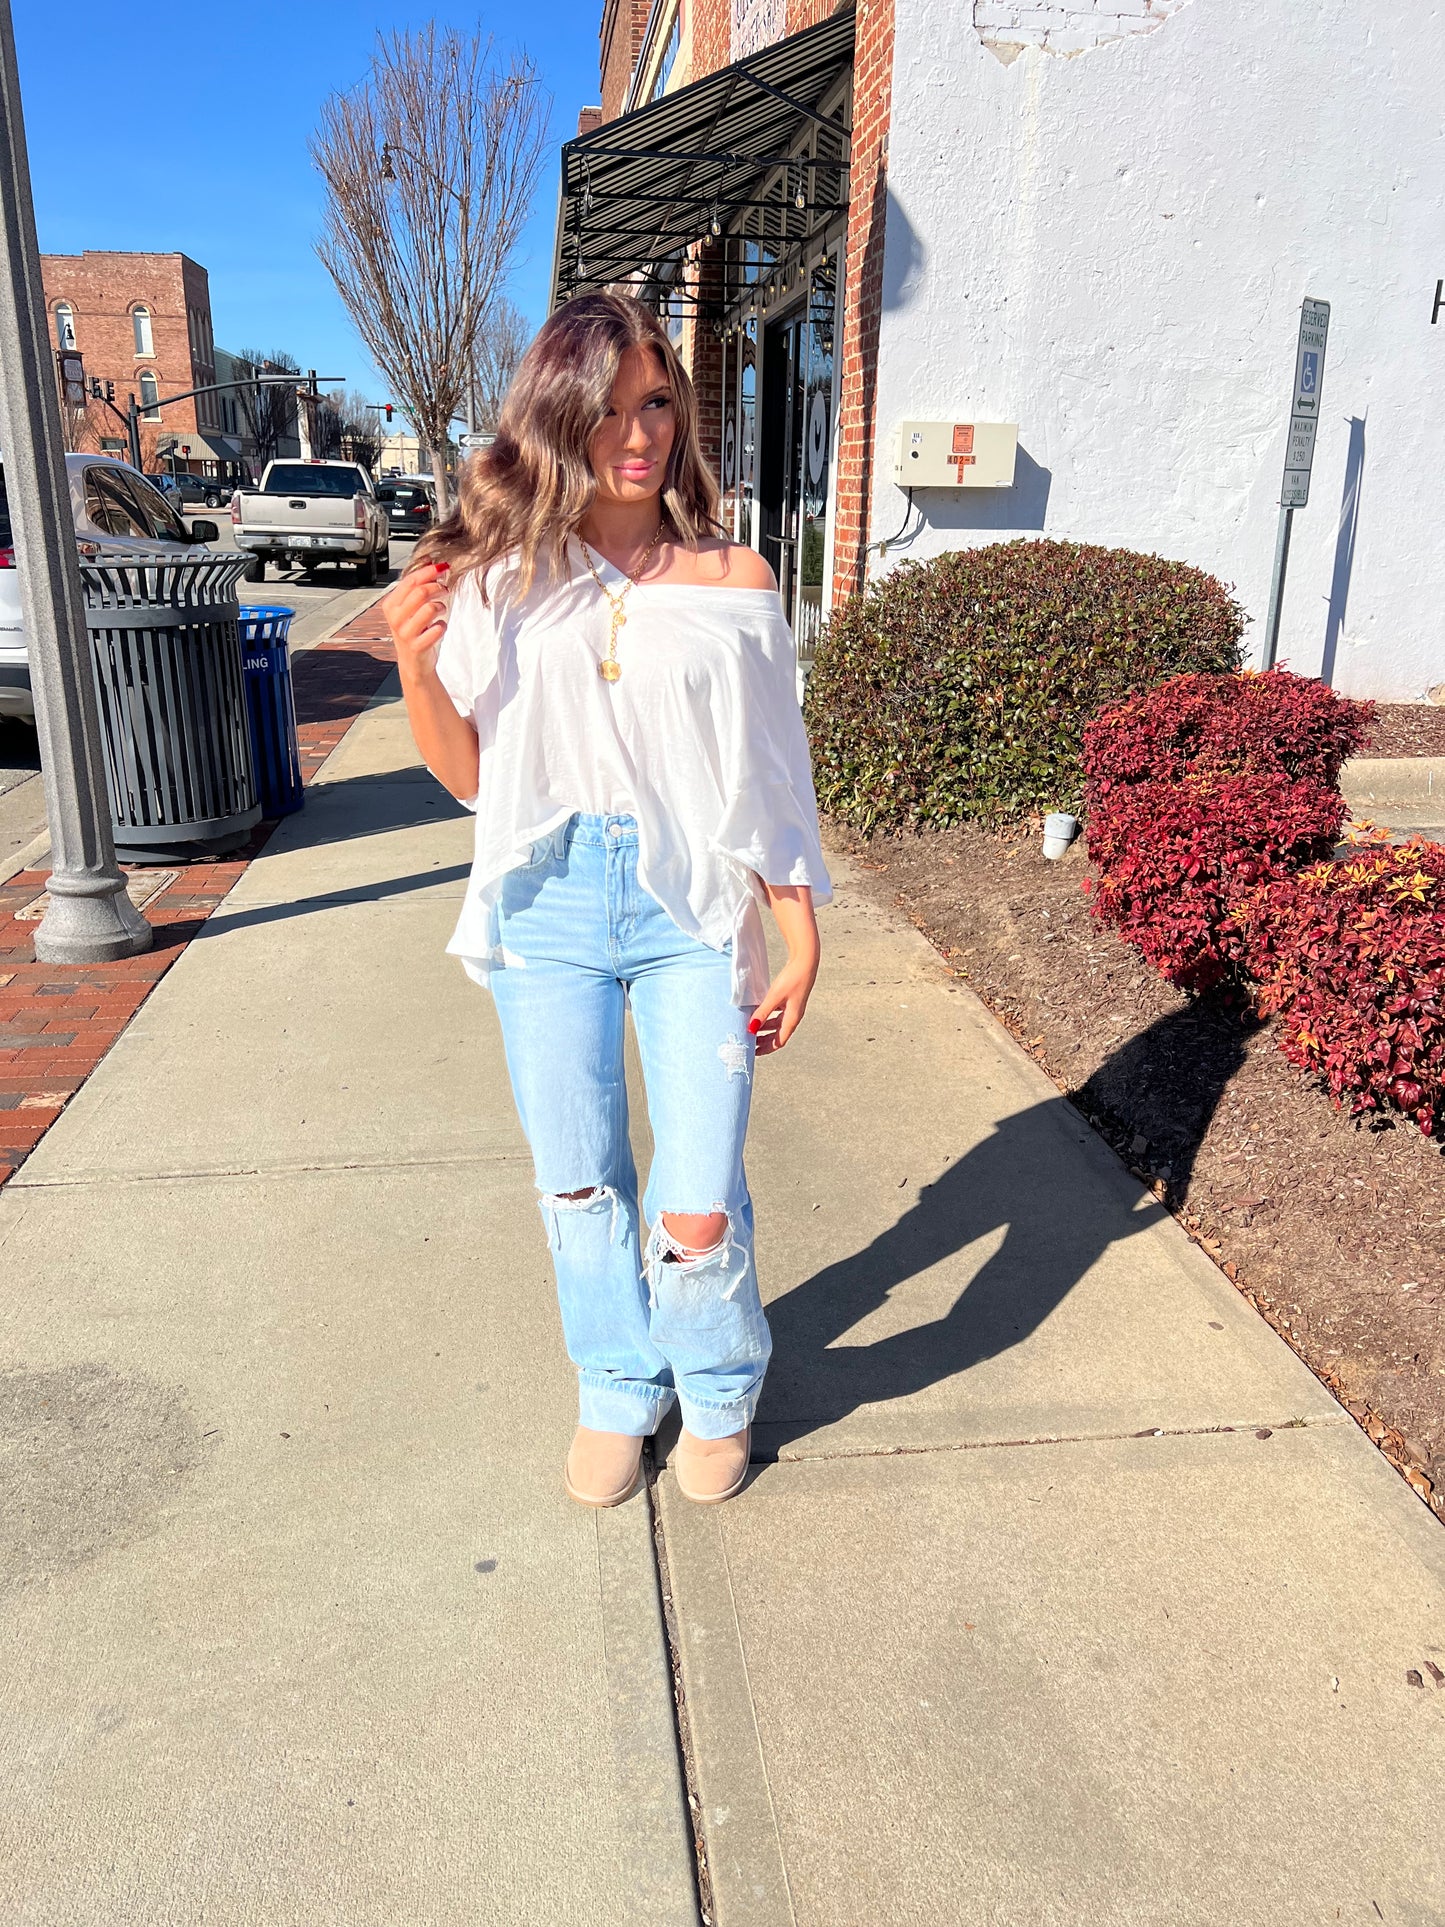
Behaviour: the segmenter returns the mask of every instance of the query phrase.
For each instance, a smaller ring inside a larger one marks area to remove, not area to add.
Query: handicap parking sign
[[[1305,351],[1302,357],[1300,388],[1301,394],[1313,394],[1316,390],[1318,382],[1319,356],[1316,351]]]

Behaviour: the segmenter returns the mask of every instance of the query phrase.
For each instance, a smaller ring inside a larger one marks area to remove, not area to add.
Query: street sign
[[[1284,583],[1287,568],[1293,512],[1308,504],[1311,471],[1319,418],[1330,313],[1329,302],[1307,297],[1302,302],[1292,402],[1279,506],[1280,512],[1265,631],[1263,659],[1266,670],[1274,667],[1278,650]]]
[[[493,433],[467,432],[458,436],[458,447],[466,453],[491,446],[497,437]]]
[[[62,400],[69,406],[84,406],[87,399],[82,355],[73,351],[61,349],[57,356]]]
[[[1293,396],[1280,505],[1292,509],[1307,506],[1312,464],[1321,399],[1330,311],[1330,303],[1307,297],[1302,305]]]

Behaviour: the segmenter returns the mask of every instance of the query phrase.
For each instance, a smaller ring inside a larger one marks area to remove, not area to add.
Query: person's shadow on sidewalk
[[[802,1281],[768,1307],[775,1352],[758,1424],[757,1457],[763,1457],[866,1406],[906,1398],[1012,1348],[1036,1331],[1109,1246],[1158,1222],[1166,1214],[1155,1201],[1131,1202],[1125,1187],[1099,1183],[1076,1147],[1091,1126],[1061,1095],[1008,1118],[922,1192],[915,1204],[865,1247]],[[1237,1017],[1194,1004],[1162,1017],[1114,1053],[1076,1096],[1083,1111],[1109,1108],[1107,1091],[1144,1093],[1176,1084],[1180,1060],[1189,1064],[1188,1098],[1174,1101],[1156,1144],[1170,1168],[1171,1194],[1183,1195],[1198,1147],[1228,1082],[1243,1060],[1246,1035]],[[870,1342],[838,1342],[905,1282],[1002,1230],[1003,1237],[942,1318]]]

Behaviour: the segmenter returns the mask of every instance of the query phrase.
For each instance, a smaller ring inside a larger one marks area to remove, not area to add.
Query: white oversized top
[[[645,582],[628,590],[616,651],[622,675],[610,685],[597,670],[607,648],[611,611],[576,542],[571,542],[569,582],[539,580],[520,597],[509,564],[494,566],[485,603],[473,574],[458,584],[437,656],[438,675],[459,712],[474,721],[480,746],[474,861],[459,921],[447,948],[480,984],[501,961],[497,909],[501,879],[574,812],[633,815],[639,827],[638,879],[682,930],[717,950],[733,943],[732,1001],[744,1007],[760,1003],[771,977],[762,920],[763,884],[809,886],[816,905],[830,900],[831,886],[822,857],[807,744],[797,698],[794,646],[777,591]],[[599,557],[598,572],[614,595],[626,585],[626,576]]]

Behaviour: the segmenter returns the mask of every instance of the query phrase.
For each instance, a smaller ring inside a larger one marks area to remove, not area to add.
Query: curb
[[[1445,757],[1420,757],[1416,758],[1354,758],[1345,764],[1340,781],[1341,790],[1351,810],[1394,805],[1432,805],[1445,811]]]

